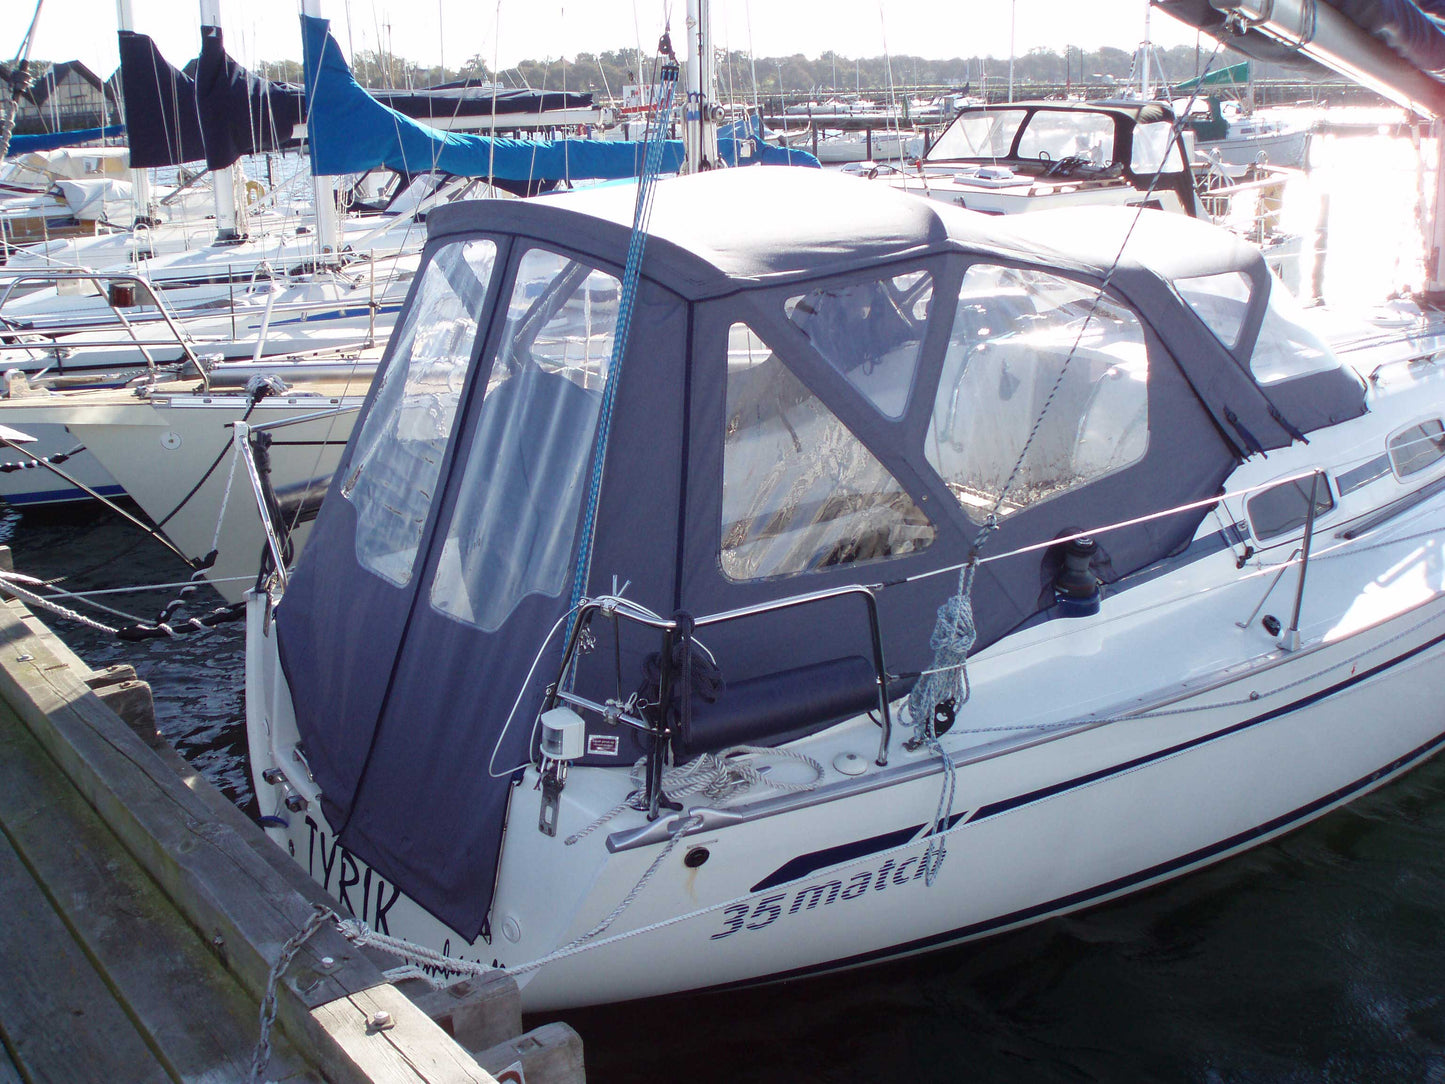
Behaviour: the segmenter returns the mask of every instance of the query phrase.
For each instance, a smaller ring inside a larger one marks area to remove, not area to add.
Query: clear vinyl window
[[[1339,367],[1339,361],[1325,342],[1309,325],[1307,315],[1278,279],[1272,276],[1268,307],[1250,359],[1251,372],[1260,385],[1268,385]]]
[[[430,593],[431,605],[453,618],[490,632],[499,629],[523,598],[532,594],[557,597],[567,586],[584,492],[588,483],[601,398],[612,355],[621,290],[618,278],[564,255],[535,247],[522,255],[508,305],[506,322],[482,399],[459,491]]]
[[[729,331],[726,417],[723,466],[721,568],[727,578],[744,582],[918,552],[932,543],[936,530],[889,471],[746,324],[734,323]]]
[[[926,155],[929,161],[974,158],[999,158],[1009,156],[1015,135],[1026,114],[1025,109],[984,112],[971,112],[962,114],[946,129]]]
[[[925,454],[971,519],[981,523],[996,506],[1001,517],[1129,466],[1145,456],[1149,436],[1147,349],[1141,323],[1131,310],[1086,285],[1040,271],[976,264],[965,274],[926,440]]]
[[[1247,313],[1252,291],[1252,281],[1245,272],[1235,271],[1210,275],[1176,279],[1174,285],[1186,302],[1227,349],[1233,350],[1238,344]]]
[[[354,505],[356,513],[355,549],[358,563],[400,587],[408,584],[471,358],[479,315],[493,271],[497,249],[494,241],[479,239],[449,244],[438,249],[422,273],[422,281],[402,326],[395,333],[396,344],[374,403],[363,422],[351,464],[339,493]]]
[[[897,419],[905,413],[922,348],[933,290],[933,278],[927,271],[915,271],[895,276],[821,288],[788,299],[784,307],[789,320],[805,334],[811,345],[885,416]]]

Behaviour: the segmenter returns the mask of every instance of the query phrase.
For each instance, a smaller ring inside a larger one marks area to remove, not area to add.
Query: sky
[[[1064,46],[1135,48],[1143,36],[1146,0],[805,0],[713,0],[714,45],[763,57],[802,53],[813,58],[830,49],[844,56],[919,55],[934,59],[978,55],[1008,58],[1011,35],[1020,56],[1035,48],[1062,50]],[[388,51],[428,66],[443,62],[453,69],[475,54],[502,70],[524,59],[548,59],[619,48],[641,48],[650,56],[668,16],[680,54],[687,0],[321,0],[344,49],[375,49],[383,41]],[[50,60],[80,59],[104,78],[117,67],[115,0],[44,0],[31,58]],[[241,62],[300,58],[298,0],[219,0],[228,51]],[[132,0],[135,30],[153,36],[165,56],[179,67],[199,52],[199,0]],[[34,0],[0,0],[0,57],[14,58],[34,10]],[[1156,11],[1151,19],[1151,40],[1163,47],[1195,43],[1195,33]]]

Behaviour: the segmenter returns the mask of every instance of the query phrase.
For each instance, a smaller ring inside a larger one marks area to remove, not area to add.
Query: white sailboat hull
[[[924,874],[931,841],[921,833],[938,811],[943,775],[936,756],[895,746],[888,765],[851,782],[830,771],[823,790],[799,796],[764,792],[711,813],[706,800],[690,800],[683,814],[665,814],[645,846],[635,840],[645,820],[619,818],[570,845],[567,841],[627,793],[614,771],[577,769],[569,778],[555,838],[538,832],[534,770],[514,792],[488,941],[467,942],[417,907],[341,846],[314,802],[301,817],[282,809],[278,789],[258,783],[264,810],[290,822],[269,831],[349,910],[376,928],[466,960],[515,967],[547,956],[587,932],[633,890],[688,814],[701,811],[706,823],[690,828],[617,921],[574,953],[518,975],[528,1011],[637,998],[853,966],[986,936],[1127,894],[1228,857],[1322,815],[1419,763],[1445,745],[1445,718],[1433,679],[1445,654],[1445,575],[1430,545],[1411,540],[1445,516],[1438,499],[1434,510],[1395,530],[1393,585],[1367,606],[1346,606],[1343,619],[1314,628],[1302,652],[1283,652],[1257,627],[1237,629],[1268,582],[1256,576],[1215,592],[1205,633],[1158,614],[1157,599],[1138,597],[1100,628],[1068,628],[1009,653],[984,652],[971,669],[975,691],[957,726],[979,729],[945,739],[958,766],[944,859],[931,886]],[[280,763],[296,732],[259,601],[253,604],[250,651],[248,702],[253,764]],[[826,768],[847,752],[872,760],[879,731],[860,718],[798,745]],[[1104,644],[1146,664],[1124,674],[1098,656]],[[1212,578],[1197,568],[1176,578],[1172,591]],[[1087,718],[1111,718],[1150,706],[1158,713],[1089,726]],[[1333,588],[1317,582],[1317,606],[1337,601]],[[686,857],[700,847],[708,856],[696,867]],[[783,760],[773,770],[795,774],[799,766]],[[1273,605],[1287,611],[1287,585]],[[1389,615],[1355,628],[1364,615]]]

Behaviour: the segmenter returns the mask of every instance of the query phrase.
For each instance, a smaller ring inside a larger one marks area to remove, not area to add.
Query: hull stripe
[[[1308,706],[1364,681],[1444,642],[1445,635],[1441,635],[1385,662],[1311,695],[1219,730],[1124,762],[1030,792],[980,807],[969,822],[976,823],[1015,809],[1137,768],[1234,734]],[[832,866],[900,845],[922,831],[926,825],[921,824],[851,843],[804,854],[790,860],[755,885],[751,891],[756,892],[806,875],[816,870]],[[952,828],[964,815],[956,813],[943,827]]]

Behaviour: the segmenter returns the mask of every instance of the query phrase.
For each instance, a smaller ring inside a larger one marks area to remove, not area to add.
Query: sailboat
[[[246,714],[256,793],[268,834],[334,895],[350,936],[447,974],[510,972],[532,1011],[780,979],[861,965],[976,939],[1133,892],[1241,852],[1388,782],[1445,746],[1437,679],[1445,656],[1445,321],[1432,311],[1336,350],[1269,274],[1259,251],[1212,224],[1133,208],[1083,207],[995,218],[814,170],[725,170],[508,205],[456,203],[431,215],[425,265],[299,563],[250,597]],[[1332,49],[1371,51],[1366,32],[1342,27]]]

